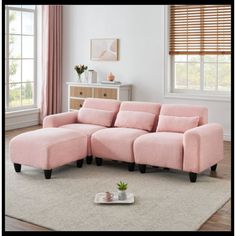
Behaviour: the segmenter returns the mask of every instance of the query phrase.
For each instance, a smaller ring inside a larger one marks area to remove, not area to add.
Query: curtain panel
[[[42,27],[42,71],[43,69],[42,75],[43,79],[42,88],[42,98],[41,105],[40,122],[41,124],[45,116],[62,112],[62,5],[43,5],[42,10],[42,18],[43,22]]]

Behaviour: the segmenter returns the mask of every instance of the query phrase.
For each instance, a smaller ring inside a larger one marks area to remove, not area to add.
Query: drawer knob
[[[108,94],[104,93],[104,97],[108,96],[106,95]]]
[[[82,93],[84,92],[80,92],[80,95],[84,94]]]
[[[78,105],[81,107],[82,107],[82,104]]]

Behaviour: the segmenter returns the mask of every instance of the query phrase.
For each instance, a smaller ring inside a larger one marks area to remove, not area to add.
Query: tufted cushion
[[[133,128],[138,129],[149,131],[151,131],[154,124],[155,118],[156,117],[154,114],[146,112],[130,111],[119,111],[114,126],[117,127]]]
[[[199,116],[187,117],[182,117],[170,116],[160,115],[159,118],[158,126],[156,131],[172,132],[179,132],[183,133],[189,129],[197,127],[199,122]]]
[[[114,116],[114,112],[105,110],[94,109],[90,108],[81,108],[78,113],[78,121],[79,123],[90,124],[98,125],[102,126],[109,127],[112,125],[113,118]]]

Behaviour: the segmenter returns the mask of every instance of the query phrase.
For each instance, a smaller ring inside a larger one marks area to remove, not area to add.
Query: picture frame
[[[116,38],[106,38],[102,39],[91,39],[90,42],[90,58],[91,60],[100,61],[117,61],[118,59],[118,39]]]

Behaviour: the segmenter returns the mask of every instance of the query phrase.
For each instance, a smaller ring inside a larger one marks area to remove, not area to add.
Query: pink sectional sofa
[[[43,122],[43,129],[57,128],[80,134],[86,137],[85,153],[87,164],[91,164],[94,156],[97,165],[100,166],[103,159],[120,161],[128,163],[128,170],[133,172],[136,162],[141,173],[145,173],[147,165],[176,169],[189,172],[190,182],[196,182],[197,174],[210,167],[214,172],[218,162],[223,159],[223,129],[221,125],[214,123],[208,124],[208,111],[206,107],[200,106],[173,104],[164,104],[145,102],[128,101],[122,102],[106,99],[86,98],[82,107],[79,111],[71,112],[67,112],[46,117]],[[12,161],[17,160],[18,165],[21,159],[17,157]],[[20,149],[19,143],[15,146]],[[37,138],[37,129],[35,134]],[[31,160],[31,166],[34,161]]]

